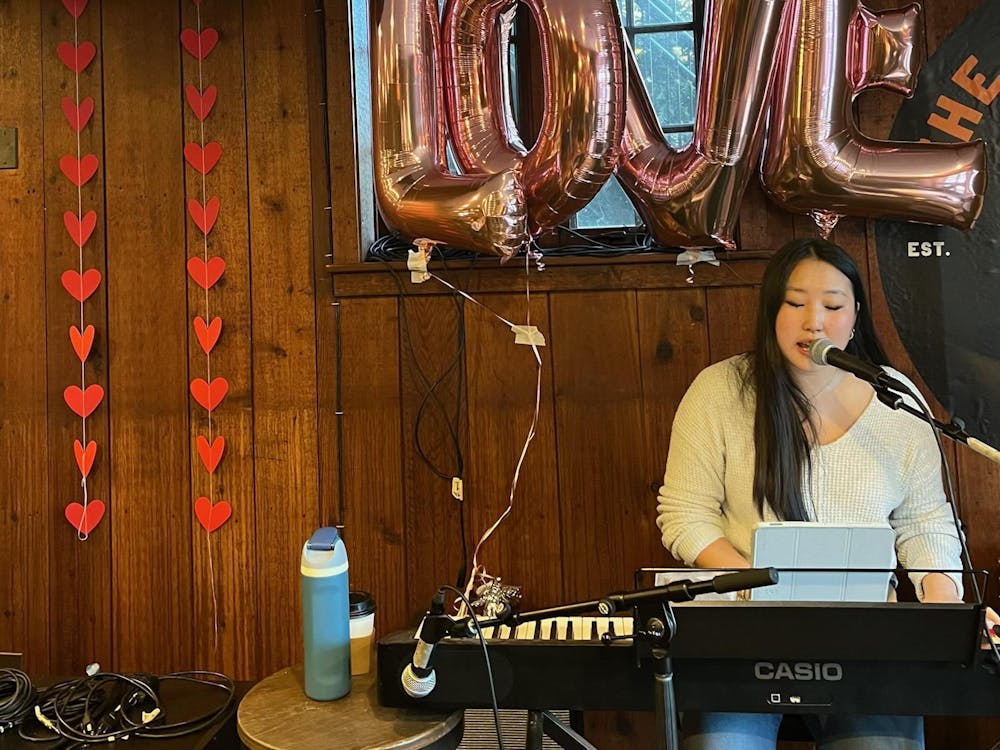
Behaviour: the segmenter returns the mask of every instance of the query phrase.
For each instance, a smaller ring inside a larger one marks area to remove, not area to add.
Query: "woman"
[[[826,337],[838,348],[882,366],[887,360],[876,337],[857,265],[840,247],[821,240],[800,240],[787,244],[772,257],[763,279],[753,351],[710,366],[697,377],[680,404],[674,423],[664,481],[659,494],[657,523],[666,549],[689,565],[708,568],[748,568],[753,527],[762,520],[870,523],[888,522],[895,531],[898,562],[908,569],[961,569],[959,536],[942,488],[940,459],[932,431],[912,416],[883,405],[867,383],[842,370],[810,361],[809,342]],[[923,748],[921,717],[815,716],[808,722],[821,748]],[[773,749],[781,715],[758,714],[686,714],[684,748]],[[914,573],[910,575],[920,599],[926,602],[960,602],[962,593],[960,575]],[[903,375],[889,368],[890,375],[908,383]]]

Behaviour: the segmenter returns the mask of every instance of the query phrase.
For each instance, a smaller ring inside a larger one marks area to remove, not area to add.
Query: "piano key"
[[[515,632],[514,637],[520,640],[527,640],[533,638],[536,625],[534,622],[527,622],[517,625]]]
[[[494,637],[500,640],[505,640],[510,638],[511,631],[511,627],[508,625],[500,625],[497,632]]]
[[[570,625],[569,618],[561,617],[556,620],[556,639],[560,641],[564,641],[568,640],[568,633]]]
[[[612,618],[608,617],[598,617],[594,619],[594,639],[600,639],[604,634],[612,629]]]
[[[490,639],[494,638],[496,631],[496,625],[490,625],[482,628],[481,632],[484,639]]]

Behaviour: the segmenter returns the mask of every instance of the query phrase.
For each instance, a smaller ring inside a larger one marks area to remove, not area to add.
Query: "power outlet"
[[[6,127],[0,126],[0,169],[16,169],[18,165],[17,132],[17,127]]]

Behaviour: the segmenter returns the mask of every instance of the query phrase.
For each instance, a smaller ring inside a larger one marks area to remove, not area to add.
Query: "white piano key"
[[[529,640],[534,639],[534,634],[536,626],[536,622],[526,622],[518,625],[515,634],[515,638],[522,640]]]
[[[611,629],[611,617],[596,617],[594,620],[597,626],[597,638],[600,638]]]

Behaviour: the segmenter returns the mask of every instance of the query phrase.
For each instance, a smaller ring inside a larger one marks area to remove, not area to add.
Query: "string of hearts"
[[[65,291],[79,304],[79,325],[71,325],[69,329],[70,344],[80,364],[80,383],[65,387],[63,396],[66,406],[81,419],[81,437],[73,442],[74,459],[81,476],[82,502],[72,501],[63,509],[66,520],[76,529],[78,540],[86,540],[104,517],[106,508],[102,500],[89,498],[88,479],[97,456],[97,442],[87,437],[87,421],[104,400],[104,388],[96,383],[88,385],[86,381],[86,365],[97,333],[93,324],[85,324],[85,303],[97,290],[102,280],[101,271],[95,268],[84,268],[84,248],[96,229],[98,218],[95,210],[83,211],[83,186],[93,179],[99,168],[99,160],[95,154],[82,154],[81,133],[94,115],[95,103],[91,96],[80,99],[80,77],[96,56],[96,46],[92,41],[79,41],[79,19],[87,7],[88,0],[62,0],[63,6],[73,19],[74,26],[73,41],[58,42],[56,53],[63,65],[74,74],[74,97],[64,96],[61,100],[61,109],[76,138],[76,153],[63,155],[59,160],[59,170],[77,189],[77,210],[63,213],[64,226],[77,252],[77,268],[65,270],[60,277]]]
[[[215,85],[204,86],[202,63],[218,43],[219,35],[213,27],[202,28],[200,0],[192,0],[198,8],[196,29],[186,28],[181,31],[180,40],[183,49],[197,61],[198,85],[185,85],[185,100],[198,121],[200,138],[186,143],[183,150],[184,159],[201,177],[201,199],[189,198],[187,202],[188,214],[201,235],[201,256],[191,256],[186,263],[189,278],[204,291],[204,314],[195,316],[192,324],[197,339],[206,359],[206,378],[194,377],[190,383],[190,393],[197,404],[206,410],[208,435],[198,435],[196,439],[197,452],[202,465],[210,477],[214,475],[224,455],[226,443],[224,436],[214,434],[213,411],[224,401],[229,389],[228,381],[222,377],[212,377],[212,352],[219,340],[224,325],[221,316],[211,316],[209,290],[217,284],[225,273],[226,265],[223,256],[209,256],[208,238],[220,214],[221,202],[218,196],[208,196],[207,177],[221,159],[223,147],[216,141],[206,142],[205,121],[215,105],[218,93]],[[200,495],[194,502],[194,510],[197,520],[208,533],[214,532],[228,521],[232,513],[231,504],[224,500],[214,502],[214,482],[210,481],[209,496]]]

